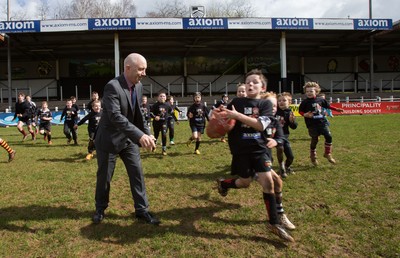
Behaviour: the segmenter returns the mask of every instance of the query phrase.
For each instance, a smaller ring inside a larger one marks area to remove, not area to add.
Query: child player
[[[268,92],[262,95],[262,99],[265,99],[271,102],[272,106],[272,110],[273,116],[269,116],[271,123],[269,124],[264,132],[264,134],[267,139],[267,145],[270,157],[272,157],[272,148],[282,146],[284,139],[284,132],[278,117],[276,115],[278,109],[277,106],[277,97],[275,93],[271,92]],[[282,201],[283,201],[282,195],[283,183],[281,178],[272,168],[271,171],[274,183],[274,188],[276,200],[278,217],[280,224],[287,229],[292,230],[296,228],[289,220],[284,212]]]
[[[140,108],[140,109],[142,113],[143,114],[145,127],[149,128],[150,131],[151,125],[151,117],[150,106],[148,102],[148,97],[145,95],[143,95],[142,98],[142,102]]]
[[[94,100],[92,103],[91,108],[91,112],[90,112],[78,122],[78,124],[74,126],[76,130],[76,128],[81,125],[88,121],[88,126],[87,128],[89,137],[88,150],[88,154],[87,154],[85,159],[90,161],[93,157],[93,153],[95,150],[94,139],[96,130],[100,120],[102,112],[101,111],[101,104],[100,100]]]
[[[270,102],[261,98],[261,93],[266,91],[267,81],[261,71],[256,69],[246,74],[246,91],[247,97],[235,98],[229,103],[226,109],[229,118],[237,120],[234,128],[228,133],[229,145],[232,156],[231,171],[231,175],[238,175],[238,178],[222,179],[217,180],[218,191],[220,195],[226,196],[229,188],[247,188],[250,184],[257,174],[257,182],[261,185],[263,198],[269,220],[268,229],[284,240],[294,242],[292,237],[279,222],[273,178],[270,152],[268,150],[266,137],[262,133],[272,121],[267,117],[272,115],[272,106]],[[212,111],[217,113],[217,110]]]
[[[167,99],[166,101],[171,107],[171,113],[168,115],[167,120],[167,127],[169,132],[170,144],[170,145],[174,145],[174,133],[175,135],[174,127],[175,123],[179,125],[179,122],[177,117],[176,116],[175,111],[181,113],[181,111],[176,105],[174,102],[174,97],[170,95],[166,97],[168,98]]]
[[[246,88],[244,83],[239,83],[237,86],[237,91],[236,96],[240,98],[245,97],[246,97]]]
[[[67,144],[71,144],[70,143],[73,138],[75,146],[76,145],[78,145],[77,138],[77,133],[75,127],[75,126],[78,122],[78,111],[72,105],[72,100],[70,99],[66,101],[66,106],[64,109],[60,118],[60,122],[65,116],[64,125],[64,131],[63,131],[67,139]]]
[[[157,140],[160,133],[161,131],[162,143],[162,155],[167,155],[166,149],[167,133],[167,119],[172,110],[170,105],[166,103],[166,93],[162,92],[161,91],[158,95],[158,101],[154,104],[153,105],[151,109],[151,116],[153,119],[153,126],[154,136],[156,140]]]
[[[209,112],[208,108],[201,102],[202,97],[200,92],[196,92],[193,97],[194,103],[188,108],[187,115],[192,134],[187,143],[187,147],[195,140],[196,142],[194,154],[200,155],[199,147],[201,142],[201,137],[203,133],[204,135],[204,131],[206,124],[206,119],[209,120],[208,114]]]
[[[88,103],[86,107],[87,111],[90,112],[92,111],[92,108],[93,102],[99,100],[100,102],[100,100],[98,92],[94,91],[92,91],[91,95],[91,99]]]
[[[283,130],[284,136],[282,140],[282,144],[277,146],[277,157],[280,169],[280,177],[285,178],[288,174],[293,173],[292,167],[290,167],[294,160],[294,156],[292,150],[289,140],[289,134],[290,136],[289,128],[296,129],[298,124],[297,123],[294,114],[290,108],[290,105],[292,101],[292,96],[289,92],[284,92],[278,95],[278,108],[276,114],[276,116],[279,120],[282,126]],[[283,153],[286,157],[286,161],[284,162]]]
[[[7,141],[6,141],[1,138],[0,139],[0,146],[4,148],[8,153],[9,157],[8,162],[11,162],[15,157],[16,151],[11,148],[8,144]]]
[[[328,122],[323,111],[323,108],[331,109],[342,113],[344,109],[332,107],[326,100],[322,98],[318,98],[317,96],[320,91],[320,87],[318,83],[314,82],[307,82],[303,88],[304,88],[307,98],[300,103],[299,109],[299,113],[304,116],[306,125],[308,129],[309,134],[311,138],[310,151],[310,158],[313,165],[318,165],[316,150],[317,143],[320,135],[323,135],[325,139],[325,150],[324,157],[327,158],[330,163],[335,164],[336,162],[332,156],[332,137],[329,128]]]
[[[37,118],[35,119],[39,120],[39,133],[44,136],[44,140],[46,141],[47,140],[49,145],[53,144],[52,143],[51,138],[52,140],[51,131],[51,126],[52,114],[50,110],[48,109],[48,105],[47,101],[42,101],[42,103],[41,107],[37,112]],[[38,124],[38,120],[36,123]]]
[[[26,140],[28,136],[28,135],[23,128],[24,123],[26,123],[28,130],[32,137],[32,140],[35,140],[35,133],[32,128],[32,124],[30,109],[31,111],[31,107],[29,102],[25,101],[25,94],[21,92],[18,95],[18,100],[15,104],[15,113],[14,117],[12,121],[13,121],[18,117],[17,129],[23,136],[23,137],[22,141]]]

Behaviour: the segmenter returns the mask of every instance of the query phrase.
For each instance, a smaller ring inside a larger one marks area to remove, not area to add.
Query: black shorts
[[[237,175],[242,178],[254,177],[256,172],[268,172],[272,170],[272,162],[271,157],[268,152],[261,154],[239,155],[233,155],[231,165],[231,175]]]
[[[310,137],[315,138],[313,137],[317,137],[321,135],[326,136],[330,136],[331,134],[330,130],[328,125],[319,125],[321,126],[316,126],[308,128],[308,130]]]
[[[32,123],[31,119],[28,117],[22,116],[24,117],[19,117],[18,120],[26,124],[27,125],[31,125]]]
[[[194,132],[198,132],[199,133],[204,134],[204,126],[202,126],[190,125],[192,133]]]
[[[39,130],[44,130],[50,132],[51,130],[51,123],[40,123],[39,126]]]

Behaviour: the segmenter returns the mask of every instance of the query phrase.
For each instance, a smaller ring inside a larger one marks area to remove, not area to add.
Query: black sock
[[[272,224],[279,224],[278,220],[276,203],[275,194],[267,193],[263,193],[263,197],[264,201],[267,211],[269,219],[269,223]]]

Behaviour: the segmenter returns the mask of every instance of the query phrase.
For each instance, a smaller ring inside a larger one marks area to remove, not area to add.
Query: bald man
[[[121,158],[125,166],[129,179],[130,187],[134,203],[135,213],[136,218],[150,224],[157,225],[161,222],[154,215],[149,212],[149,207],[142,168],[139,147],[141,147],[151,150],[155,147],[155,138],[150,133],[149,127],[145,127],[144,119],[140,108],[142,96],[142,88],[141,79],[146,76],[147,61],[141,54],[133,53],[127,56],[124,61],[124,73],[108,82],[104,88],[102,104],[103,108],[103,112],[98,127],[95,138],[95,142],[98,166],[95,198],[96,212],[92,219],[95,224],[101,223],[105,216],[105,210],[108,206],[111,182],[115,168],[117,155]]]

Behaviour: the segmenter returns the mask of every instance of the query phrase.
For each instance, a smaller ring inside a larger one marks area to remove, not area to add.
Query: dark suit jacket
[[[130,92],[128,85],[123,74],[122,74],[107,83],[104,89],[102,103],[103,112],[98,127],[95,140],[96,149],[116,154],[126,147],[129,142],[130,141],[139,145],[139,139],[145,134],[150,134],[149,129],[144,126],[144,119],[140,107],[143,87],[141,83],[136,84],[135,88],[137,95],[135,111],[135,117],[133,114],[132,104]]]

